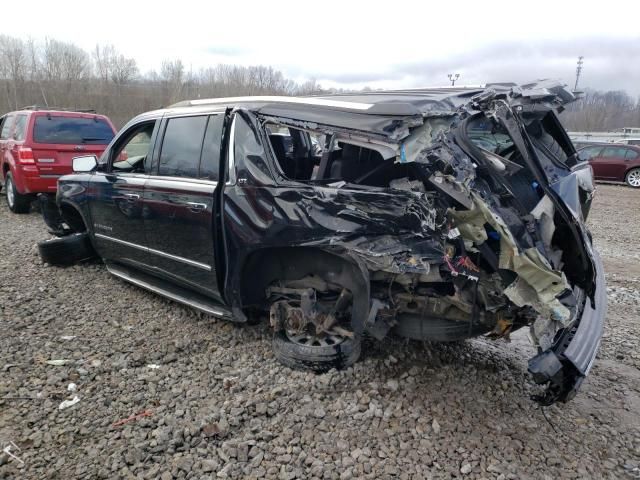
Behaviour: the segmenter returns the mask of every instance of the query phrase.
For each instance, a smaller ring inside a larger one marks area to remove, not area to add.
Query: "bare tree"
[[[127,58],[121,54],[115,55],[112,60],[111,71],[111,79],[116,85],[120,86],[125,84],[132,80],[138,73],[138,68],[135,59],[131,58]]]
[[[12,94],[14,107],[18,109],[18,91],[21,87],[25,79],[27,71],[27,59],[26,50],[24,42],[20,39],[2,35],[0,38],[0,64],[4,65],[5,75],[12,81]]]
[[[44,44],[42,58],[42,68],[45,79],[49,81],[59,81],[63,79],[63,74],[64,68],[63,64],[64,48],[64,43],[51,39],[46,39]]]
[[[166,60],[162,62],[160,76],[167,87],[168,99],[171,102],[181,99],[184,79],[184,65],[180,59],[176,59],[174,60]]]
[[[65,80],[70,83],[88,77],[90,72],[90,57],[85,51],[73,44],[65,43],[62,49],[62,59],[63,73]]]
[[[97,77],[106,83],[111,78],[111,67],[113,62],[112,60],[116,53],[113,45],[100,46],[98,43],[92,53],[92,58],[93,56]]]
[[[603,92],[586,89],[584,98],[569,106],[561,116],[564,124],[569,130],[578,131],[605,131],[620,128],[626,126],[636,126],[640,124],[640,104],[632,99],[625,91],[611,91]]]

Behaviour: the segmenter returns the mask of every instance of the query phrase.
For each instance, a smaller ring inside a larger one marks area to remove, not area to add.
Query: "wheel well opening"
[[[368,277],[357,264],[348,257],[326,251],[318,248],[302,247],[292,248],[271,248],[255,252],[248,257],[241,272],[240,294],[243,307],[268,309],[266,293],[267,288],[276,281],[297,280],[313,275],[317,276],[334,284],[341,285],[353,294],[352,325],[355,331],[362,331],[369,308],[369,281]]]
[[[67,205],[61,205],[60,210],[64,221],[74,232],[81,233],[86,232],[87,230],[84,220],[82,216],[74,207]]]

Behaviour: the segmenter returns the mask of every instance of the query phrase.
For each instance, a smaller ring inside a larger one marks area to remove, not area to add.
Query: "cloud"
[[[226,56],[233,57],[246,55],[251,52],[246,48],[235,45],[217,45],[215,46],[210,46],[205,48],[204,51],[207,54],[219,56]]]
[[[477,84],[500,81],[524,82],[542,78],[559,78],[573,87],[577,57],[582,54],[585,58],[579,87],[605,90],[626,90],[633,95],[640,95],[639,67],[640,63],[640,36],[623,38],[607,37],[587,37],[550,40],[535,40],[524,42],[498,42],[485,46],[460,52],[453,52],[445,58],[426,58],[416,61],[393,64],[385,70],[370,73],[356,72],[314,72],[317,80],[354,88],[370,83],[386,86],[404,88],[448,84],[447,73],[460,73],[459,84]]]

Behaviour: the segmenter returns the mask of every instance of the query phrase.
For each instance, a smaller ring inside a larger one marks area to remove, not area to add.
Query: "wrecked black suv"
[[[289,366],[319,370],[348,366],[358,359],[364,334],[381,340],[389,333],[418,340],[455,341],[481,335],[501,337],[526,325],[539,352],[528,364],[535,381],[548,387],[536,400],[545,404],[571,399],[592,366],[602,333],[606,304],[602,265],[584,224],[594,191],[591,169],[578,155],[555,114],[576,97],[560,84],[548,81],[527,85],[497,84],[475,89],[461,88],[383,92],[303,98],[255,97],[187,101],[133,118],[119,133],[101,157],[79,157],[74,160],[74,174],[60,178],[56,204],[43,204],[46,222],[60,238],[40,243],[42,258],[55,264],[98,254],[113,275],[211,314],[241,323],[267,314],[274,332],[273,347],[278,360]]]

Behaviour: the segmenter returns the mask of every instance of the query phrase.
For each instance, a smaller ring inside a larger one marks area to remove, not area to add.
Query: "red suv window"
[[[28,117],[27,115],[18,115],[16,118],[14,133],[13,137],[16,141],[20,141],[25,140],[26,134],[26,129]]]
[[[14,123],[15,117],[14,115],[8,115],[2,124],[2,129],[0,132],[0,140],[5,140],[9,138],[9,135]]]
[[[96,117],[94,118],[46,115],[36,116],[33,132],[33,139],[35,143],[56,144],[108,144],[114,136],[111,126],[103,119]]]

